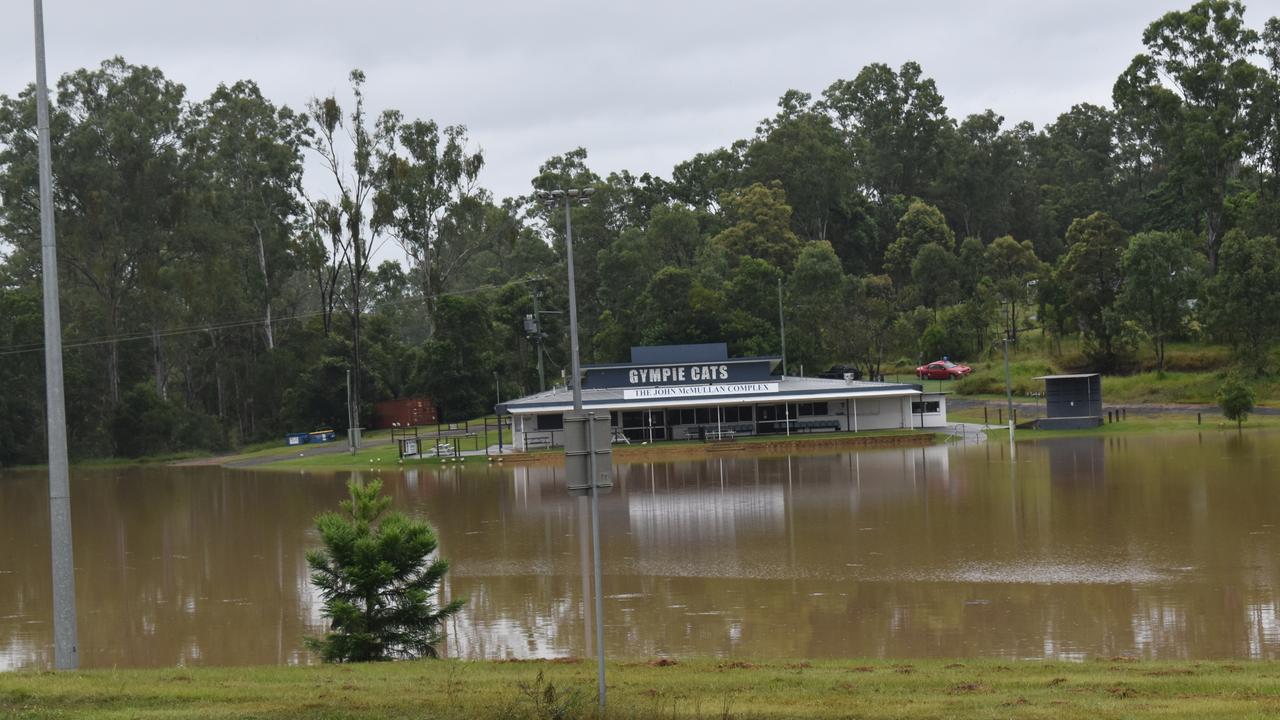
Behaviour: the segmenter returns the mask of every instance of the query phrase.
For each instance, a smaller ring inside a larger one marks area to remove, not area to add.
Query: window
[[[708,408],[702,407],[704,408],[697,408],[695,412],[696,422],[699,424],[706,424],[712,421]]]
[[[641,427],[645,425],[643,417],[644,413],[640,411],[627,411],[622,413],[622,426],[626,428]]]
[[[912,414],[922,414],[936,413],[940,412],[940,401],[912,401]]]
[[[813,415],[828,415],[826,402],[801,402],[795,414],[795,418],[812,418]]]
[[[695,411],[691,408],[687,408],[679,411],[680,419],[680,424],[685,425],[692,425],[696,423]]]
[[[563,430],[563,414],[545,414],[543,415],[537,415],[537,430],[541,431],[558,430]]]
[[[739,406],[739,421],[748,422],[753,420],[753,406]]]

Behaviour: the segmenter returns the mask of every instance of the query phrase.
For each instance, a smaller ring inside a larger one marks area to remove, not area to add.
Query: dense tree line
[[[678,163],[669,177],[593,172],[581,147],[545,161],[527,196],[498,201],[476,183],[485,160],[462,128],[365,107],[363,73],[353,71],[348,95],[313,99],[302,113],[271,103],[251,80],[223,86],[201,100],[157,69],[114,59],[61,77],[51,110],[71,447],[75,455],[135,455],[191,448],[220,449],[322,424],[346,427],[347,372],[365,425],[377,400],[420,394],[434,396],[450,419],[487,412],[496,399],[537,390],[537,344],[524,328],[527,313],[566,308],[563,208],[537,203],[538,190],[591,186],[596,193],[573,217],[584,361],[620,360],[634,344],[727,341],[735,355],[779,353],[778,288],[787,320],[788,369],[812,371],[842,361],[878,375],[888,363],[946,355],[974,357],[1034,326],[1052,341],[1078,335],[1085,350],[1080,364],[1107,371],[1132,367],[1142,357],[1163,368],[1166,343],[1184,338],[1229,343],[1252,372],[1268,372],[1280,318],[1280,18],[1252,27],[1239,1],[1207,0],[1155,20],[1142,35],[1146,49],[1117,77],[1110,107],[1079,103],[1042,128],[1007,121],[993,110],[954,119],[935,83],[918,64],[870,65],[817,94],[788,90],[753,135]],[[34,90],[0,97],[0,462],[39,462],[44,446]],[[556,381],[568,364],[564,315],[542,315],[545,366]],[[302,182],[307,155],[321,171]],[[406,262],[377,262],[392,249]]]

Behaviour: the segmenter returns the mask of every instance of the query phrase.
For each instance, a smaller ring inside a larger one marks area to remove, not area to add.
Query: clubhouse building
[[[693,439],[726,439],[752,435],[942,427],[946,426],[946,402],[944,393],[923,391],[922,385],[784,376],[777,373],[781,357],[729,358],[725,343],[631,348],[631,363],[585,365],[582,394],[584,410],[609,413],[615,441],[632,443]],[[560,387],[500,404],[499,412],[512,415],[515,447],[519,450],[563,446],[563,414],[572,409],[572,388]]]

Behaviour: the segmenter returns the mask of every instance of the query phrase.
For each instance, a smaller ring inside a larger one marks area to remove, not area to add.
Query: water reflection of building
[[[762,485],[697,488],[686,488],[674,492],[634,491],[628,493],[627,506],[630,529],[637,546],[672,544],[688,547],[707,542],[733,542],[739,525],[750,527],[752,532],[781,532],[785,525],[785,491],[780,485]]]
[[[1047,448],[1050,478],[1054,484],[1101,484],[1105,479],[1105,459],[1106,447],[1104,437],[1072,437],[1055,439],[1044,444]]]

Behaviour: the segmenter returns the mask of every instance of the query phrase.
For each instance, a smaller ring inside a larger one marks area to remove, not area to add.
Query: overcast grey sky
[[[790,87],[817,94],[837,78],[852,78],[865,63],[917,61],[935,79],[954,117],[992,107],[1011,123],[1028,119],[1039,127],[1078,102],[1108,103],[1111,85],[1140,47],[1142,29],[1166,10],[1187,8],[1191,0],[1081,0],[1057,2],[928,0],[917,2],[565,2],[464,2],[248,0],[44,0],[50,78],[118,54],[133,63],[154,65],[187,87],[189,98],[202,99],[219,83],[252,77],[272,100],[300,109],[309,97],[345,91],[349,68],[366,70],[370,108],[396,107],[410,117],[430,117],[443,124],[464,124],[488,160],[480,181],[498,197],[526,193],[541,161],[579,145],[588,148],[592,168],[603,175],[622,168],[668,176],[674,163],[749,135],[759,120],[773,113],[777,98]],[[0,93],[14,94],[34,78],[30,1],[7,2],[0,30]],[[1250,25],[1261,26],[1267,9],[1257,2],[1248,14]]]

